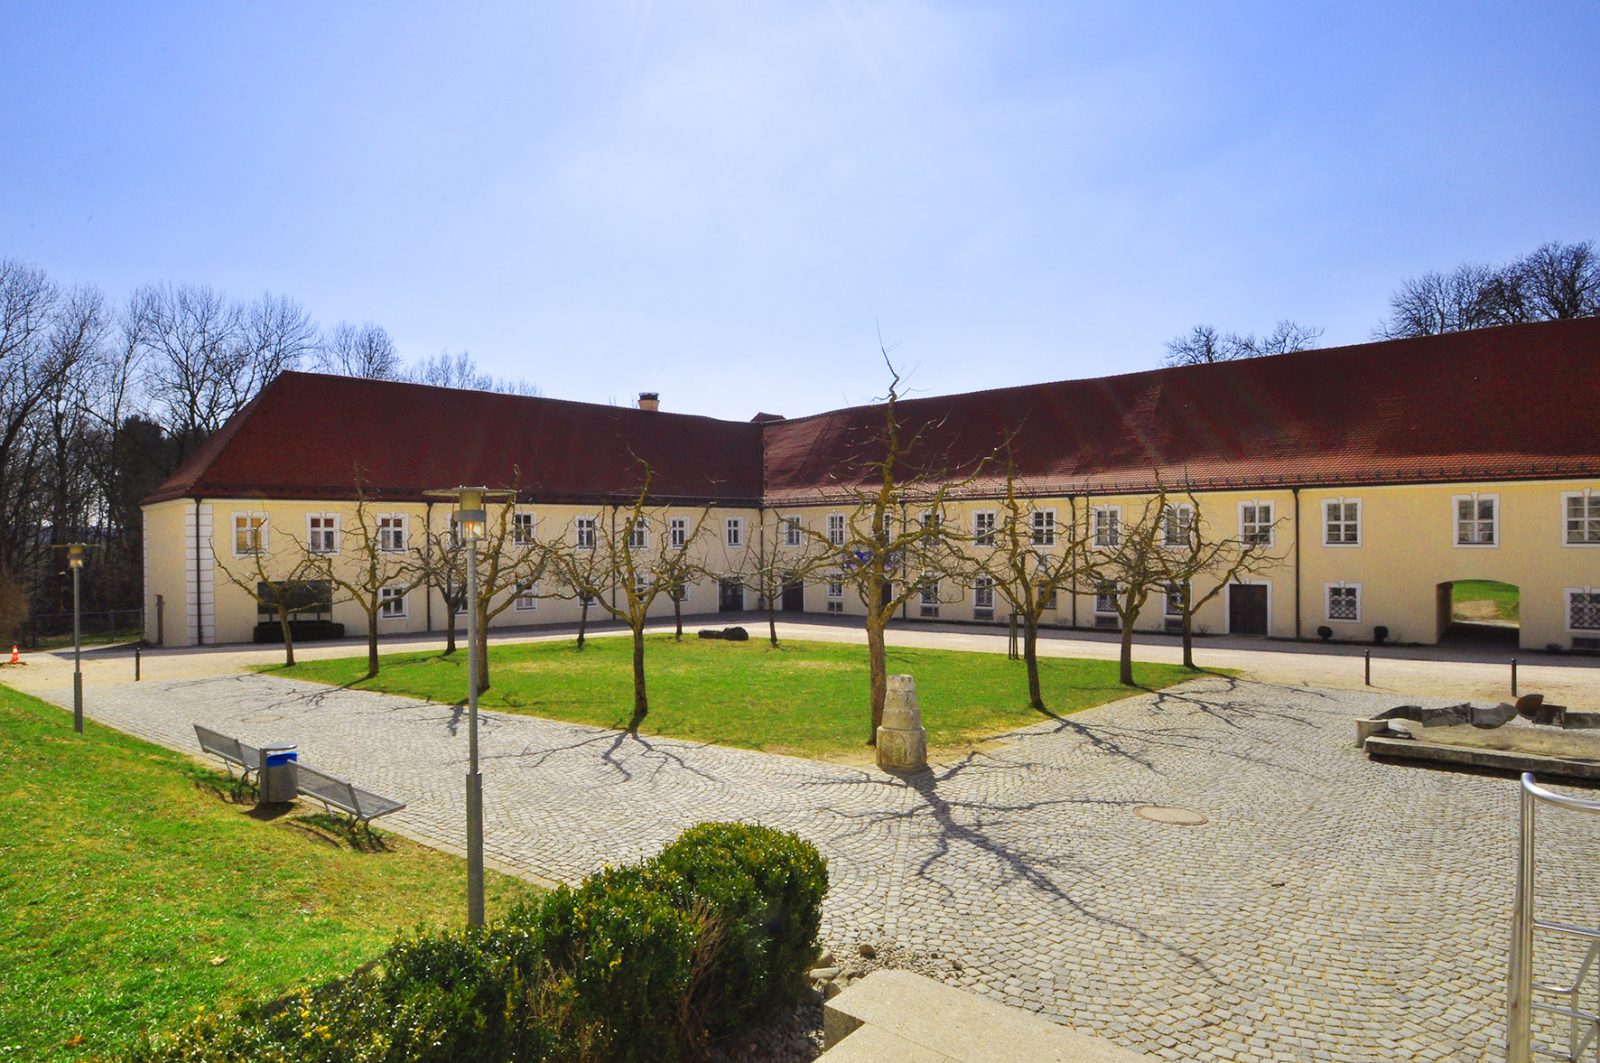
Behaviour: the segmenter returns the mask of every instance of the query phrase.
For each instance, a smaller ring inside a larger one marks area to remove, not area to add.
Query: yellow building
[[[1260,539],[1277,562],[1228,586],[1196,614],[1200,632],[1369,641],[1381,626],[1391,641],[1435,643],[1452,623],[1452,584],[1486,579],[1518,588],[1517,643],[1526,648],[1600,649],[1600,320],[1530,325],[900,402],[894,411],[904,439],[917,439],[908,470],[960,479],[944,518],[977,535],[1006,487],[994,454],[1004,445],[1040,526],[1039,549],[1059,549],[1076,528],[1104,536],[1136,519],[1161,483],[1215,535]],[[395,561],[449,530],[451,506],[426,492],[470,482],[511,489],[528,534],[570,540],[617,534],[649,468],[652,527],[638,531],[643,552],[704,520],[707,533],[695,552],[705,575],[687,587],[686,614],[756,607],[748,578],[757,560],[837,537],[857,504],[856,484],[886,421],[881,405],[801,417],[734,422],[662,412],[651,395],[631,409],[290,372],[275,381],[145,502],[146,637],[169,646],[246,641],[264,616],[234,579],[313,551],[344,560],[351,551],[360,507]],[[907,603],[907,620],[1002,622],[1005,607],[983,588],[946,582]],[[392,633],[442,630],[448,619],[442,588],[422,584],[386,599],[379,629]],[[781,594],[783,609],[859,615],[862,604],[824,572]],[[580,603],[529,587],[494,621],[502,626],[575,622]],[[1111,624],[1097,587],[1081,586],[1058,596],[1047,622],[1087,629]],[[1143,631],[1171,628],[1170,602],[1157,592],[1138,621]],[[355,634],[366,622],[354,604],[332,602],[326,612]],[[663,594],[654,611],[667,617],[673,605]]]

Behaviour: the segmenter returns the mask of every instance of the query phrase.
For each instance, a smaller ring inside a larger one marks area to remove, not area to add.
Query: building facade
[[[1039,550],[1062,549],[1076,528],[1090,541],[1134,520],[1161,486],[1218,536],[1260,540],[1273,561],[1225,588],[1195,615],[1199,632],[1371,641],[1380,626],[1392,642],[1436,643],[1451,624],[1452,585],[1468,579],[1513,584],[1519,591],[1518,643],[1525,648],[1600,649],[1600,320],[1528,325],[896,403],[894,417],[916,476],[958,481],[942,517],[977,537],[1006,489],[999,454],[1040,522]],[[526,535],[570,544],[623,533],[648,475],[648,525],[635,532],[641,557],[669,548],[682,529],[704,526],[692,553],[704,575],[686,584],[682,612],[695,616],[758,605],[751,574],[769,557],[809,551],[857,519],[861,486],[886,423],[881,405],[745,423],[661,412],[652,398],[631,409],[290,372],[280,377],[145,502],[146,638],[170,646],[248,641],[264,614],[237,581],[313,552],[341,564],[374,528],[397,561],[449,536],[452,504],[427,493],[467,482],[503,488]],[[945,580],[914,595],[903,612],[909,621],[1004,622],[1007,607],[983,582]],[[440,631],[449,620],[444,587],[397,585],[379,617],[381,633]],[[543,586],[506,589],[514,600],[494,621],[503,626],[576,622],[578,598]],[[821,569],[777,596],[784,610],[858,615],[865,610],[851,588]],[[1078,628],[1114,626],[1103,587],[1081,584],[1058,595],[1044,622]],[[1142,631],[1171,630],[1172,603],[1158,591],[1138,619]],[[330,600],[326,613],[355,634],[366,622],[356,604]],[[674,603],[662,594],[652,613],[670,617]]]

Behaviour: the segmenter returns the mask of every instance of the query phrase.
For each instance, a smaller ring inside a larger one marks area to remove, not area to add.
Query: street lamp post
[[[73,597],[74,693],[74,731],[82,734],[84,727],[81,662],[80,583],[81,571],[84,563],[85,545],[78,543],[68,544],[68,561],[73,577]]]

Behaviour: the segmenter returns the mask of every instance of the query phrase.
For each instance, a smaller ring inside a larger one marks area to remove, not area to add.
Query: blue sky
[[[1163,341],[1197,323],[1261,332],[1283,316],[1326,328],[1325,346],[1366,340],[1401,278],[1470,260],[1503,261],[1549,240],[1600,239],[1600,11],[1593,3],[1173,4],[670,3],[496,4],[21,4],[0,0],[0,252],[120,298],[145,281],[205,282],[240,296],[282,291],[324,322],[374,320],[390,330],[407,359],[465,349],[492,372],[534,380],[549,396],[607,402],[658,389],[666,409],[745,419],[759,409],[799,416],[881,394],[878,330],[923,392],[939,393],[1143,369],[1159,363]]]

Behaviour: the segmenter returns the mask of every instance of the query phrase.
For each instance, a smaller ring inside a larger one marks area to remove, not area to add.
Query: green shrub
[[[737,823],[704,823],[688,829],[647,865],[667,889],[675,891],[682,905],[689,898],[701,898],[709,907],[721,939],[710,953],[710,970],[696,978],[697,998],[690,1006],[714,1037],[739,1030],[770,1017],[793,999],[803,985],[803,974],[815,959],[822,900],[827,888],[826,863],[815,848],[792,833]]]
[[[379,961],[344,978],[229,1015],[203,1014],[176,1033],[152,1038],[128,1057],[139,1063],[415,1063],[595,1060],[668,1061],[696,1053],[706,1037],[741,1032],[793,998],[815,953],[826,864],[813,847],[792,834],[739,824],[713,823],[692,827],[650,862],[594,874],[576,888],[561,887],[486,928],[418,932],[400,937]]]

